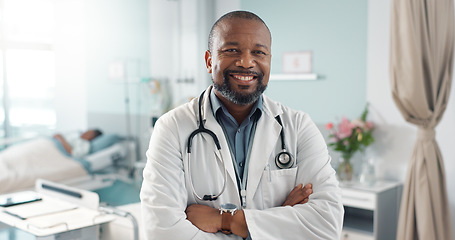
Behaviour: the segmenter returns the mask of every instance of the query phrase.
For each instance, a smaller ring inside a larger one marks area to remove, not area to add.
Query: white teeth
[[[253,79],[255,77],[251,76],[247,76],[235,75],[234,77],[240,80],[244,81],[248,81]]]

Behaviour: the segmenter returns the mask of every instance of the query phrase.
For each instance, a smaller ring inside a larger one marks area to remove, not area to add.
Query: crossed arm
[[[199,204],[194,204],[187,207],[186,212],[187,218],[191,223],[204,232],[215,233],[221,230],[221,216],[219,210],[211,207]],[[303,204],[308,202],[309,196],[312,192],[312,185],[307,183],[304,187],[303,184],[299,184],[291,191],[282,205],[283,206],[293,206],[297,204]],[[246,238],[248,234],[248,230],[243,210],[239,210],[232,218],[231,226],[231,230],[233,234]]]

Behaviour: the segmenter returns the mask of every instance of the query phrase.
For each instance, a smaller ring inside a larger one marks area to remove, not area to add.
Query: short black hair
[[[271,36],[270,30],[266,24],[260,17],[253,13],[248,11],[244,11],[238,10],[240,11],[234,11],[227,13],[222,16],[215,22],[210,31],[208,41],[208,49],[210,52],[212,51],[213,41],[215,33],[216,28],[220,25],[220,23],[226,20],[235,19],[244,19],[255,20],[260,22],[263,23],[269,32],[270,36]]]
[[[103,134],[103,132],[101,130],[97,129],[93,129],[94,133],[95,136],[93,137],[97,137]]]

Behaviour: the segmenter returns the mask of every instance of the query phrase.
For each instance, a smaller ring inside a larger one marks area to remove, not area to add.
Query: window
[[[55,60],[53,46],[55,17],[53,0],[0,0],[0,29],[1,33],[0,42],[0,91],[1,96],[0,117],[1,126],[0,133],[0,138],[20,138],[38,135],[49,135],[55,130],[56,122],[56,115],[54,106],[55,90]]]

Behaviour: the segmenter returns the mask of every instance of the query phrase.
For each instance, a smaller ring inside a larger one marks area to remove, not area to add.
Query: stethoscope
[[[215,201],[225,190],[227,179],[227,169],[225,168],[224,161],[223,157],[221,153],[221,147],[218,139],[215,133],[205,127],[202,118],[202,100],[205,90],[200,96],[198,101],[199,115],[199,127],[191,133],[188,139],[187,147],[188,159],[188,173],[189,177],[190,187],[194,195],[201,201]],[[205,133],[211,136],[216,146],[222,161],[224,176],[223,186],[221,190],[218,194],[200,196],[195,190],[192,180],[190,165],[190,160],[192,141],[195,135]],[[284,134],[283,127],[280,116],[278,116],[275,118],[282,128],[280,133],[281,141],[281,146],[282,150],[277,155],[275,158],[275,163],[279,169],[284,169],[291,168],[294,163],[294,157],[286,150],[286,146],[284,140]],[[242,200],[242,204],[245,208],[246,202],[246,180],[241,182],[243,182],[241,192]],[[246,178],[247,174],[247,173],[243,174]],[[246,157],[249,158],[249,152]],[[250,147],[252,144],[250,141]]]

